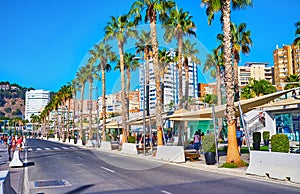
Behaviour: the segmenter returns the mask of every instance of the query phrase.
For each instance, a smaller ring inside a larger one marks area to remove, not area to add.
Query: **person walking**
[[[243,140],[243,136],[244,136],[243,132],[240,128],[240,126],[237,126],[236,134],[238,149],[240,156],[241,154],[241,148]]]
[[[200,154],[199,151],[201,138],[199,133],[197,130],[194,135],[194,137],[193,146],[196,151],[197,154]]]

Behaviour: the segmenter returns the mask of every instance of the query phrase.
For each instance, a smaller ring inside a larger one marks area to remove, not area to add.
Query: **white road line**
[[[78,156],[75,158],[81,159],[79,160],[84,160],[84,159]]]
[[[77,149],[77,147],[69,147],[73,149]]]
[[[45,150],[52,150],[49,148],[45,148]]]
[[[61,148],[64,149],[68,149],[70,148],[64,147]]]
[[[33,151],[33,149],[31,148],[29,148],[28,151]]]
[[[163,190],[160,191],[163,193],[167,194],[171,194],[173,193]]]
[[[55,147],[53,147],[53,149],[57,150],[61,150],[59,148]]]
[[[36,148],[37,151],[41,151],[43,149],[39,148]]]
[[[112,173],[114,173],[116,172],[112,170],[102,166],[100,166],[101,168]]]
[[[24,191],[23,189],[24,194],[29,194],[29,185],[28,170],[28,166],[25,166],[24,175],[24,180],[23,185]],[[28,159],[27,161],[28,156],[28,152],[26,150],[25,153],[25,161],[23,162],[28,163]],[[31,147],[30,149],[32,150]]]

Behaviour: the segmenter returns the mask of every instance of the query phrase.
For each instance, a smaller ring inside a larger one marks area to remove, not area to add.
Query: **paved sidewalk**
[[[10,163],[7,149],[7,145],[1,144],[0,145],[0,169],[1,171],[5,170],[9,170],[10,172],[10,181],[12,190],[11,193],[22,193],[23,181],[22,183],[23,175],[23,168],[25,167],[15,168],[10,168],[9,165]],[[24,157],[24,152],[20,152],[20,158],[23,159]]]

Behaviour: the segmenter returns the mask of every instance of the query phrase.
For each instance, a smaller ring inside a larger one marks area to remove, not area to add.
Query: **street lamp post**
[[[146,75],[145,73],[146,67],[145,69],[145,65],[144,63],[143,69],[144,73],[143,71],[144,76],[143,81],[143,128],[144,138],[143,136],[144,145],[143,147],[144,155],[146,155],[146,150],[145,148],[146,144],[145,140],[146,132],[146,128],[145,113],[145,96],[146,84],[145,79]]]

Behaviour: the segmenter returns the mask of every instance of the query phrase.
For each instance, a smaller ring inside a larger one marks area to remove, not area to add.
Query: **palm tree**
[[[134,23],[127,20],[129,19],[127,15],[123,15],[116,18],[113,16],[111,16],[111,21],[108,22],[105,28],[105,40],[112,39],[116,39],[118,43],[118,47],[120,58],[121,83],[122,107],[122,118],[123,138],[123,142],[127,142],[127,136],[129,135],[129,131],[127,130],[126,121],[126,111],[125,80],[125,75],[124,70],[125,72],[124,61],[124,44],[125,44],[128,37],[133,37],[136,33],[136,31],[132,29],[134,27]]]
[[[295,74],[292,74],[288,76],[287,77],[285,80],[285,82],[294,82],[290,84],[288,84],[283,88],[286,90],[288,89],[300,87],[300,76]],[[299,83],[296,83],[297,82]]]
[[[245,88],[242,89],[242,95],[241,95],[243,99],[249,99],[251,98],[260,96],[276,92],[276,88],[272,85],[268,81],[263,79],[264,80],[259,80],[251,79]]]
[[[140,67],[139,61],[135,59],[135,55],[130,53],[125,52],[124,57],[124,66],[126,73],[127,80],[126,81],[126,110],[127,118],[129,118],[129,101],[130,87],[131,71],[135,71],[136,69]],[[119,61],[114,70],[120,70],[120,61]]]
[[[178,53],[178,71],[179,85],[178,89],[179,103],[179,109],[183,109],[183,100],[182,81],[183,83],[182,74],[182,59],[183,37],[187,35],[192,35],[196,36],[196,34],[194,30],[196,27],[193,21],[192,20],[192,16],[188,13],[190,12],[184,12],[183,9],[178,10],[177,6],[176,9],[172,9],[170,12],[170,16],[166,22],[165,21],[164,26],[166,29],[164,35],[164,39],[168,42],[170,42],[174,37],[177,41]]]
[[[87,79],[87,75],[88,73],[86,67],[85,68],[84,66],[80,68],[76,74],[76,76],[80,85],[81,89],[81,96],[80,113],[80,136],[81,140],[84,140],[83,127],[83,106],[84,94],[85,86]],[[82,143],[84,143],[83,141]]]
[[[76,110],[76,99],[77,93],[76,95],[78,88],[79,90],[79,84],[80,84],[77,76],[76,78],[71,81],[72,98],[73,100],[73,111],[72,122],[73,130],[76,126],[75,122]]]
[[[146,65],[145,72],[145,76],[146,92],[145,90],[146,106],[147,114],[145,115],[149,116],[150,114],[149,88],[150,79],[149,68],[149,63],[150,59],[152,56],[152,47],[151,43],[150,32],[147,32],[143,30],[138,34],[136,44],[135,42],[136,49],[136,53],[141,53],[141,56],[143,52],[143,54]],[[145,110],[145,107],[144,108]]]
[[[296,30],[295,31],[295,35],[296,37],[293,44],[297,46],[300,46],[300,21],[299,21],[295,23]]]
[[[239,101],[239,90],[238,71],[238,64],[240,60],[240,53],[242,50],[242,53],[247,55],[250,51],[250,47],[252,44],[251,34],[250,30],[246,30],[247,26],[246,23],[241,23],[240,25],[236,25],[233,23],[231,23],[231,28],[232,40],[231,38],[232,46],[232,52],[234,64],[234,75],[235,97],[235,101]]]
[[[162,105],[163,107],[164,101],[164,75],[167,73],[168,69],[169,66],[172,61],[173,63],[172,55],[171,57],[171,52],[166,50],[166,48],[164,48],[158,51],[159,65],[160,70],[161,84],[161,89],[162,93],[161,97]],[[161,107],[162,109],[164,108],[162,107]]]
[[[86,64],[87,72],[87,80],[89,84],[89,140],[92,140],[93,135],[92,122],[92,98],[93,84],[94,80],[98,80],[100,79],[98,74],[95,70],[96,67],[92,65],[96,62],[96,59],[93,57],[91,57],[88,61],[87,66]]]
[[[203,0],[201,1],[207,5],[206,13],[208,16],[208,23],[211,24],[211,20],[215,19],[213,15],[221,10],[222,14],[222,18],[224,39],[224,45],[223,50],[224,58],[225,74],[226,96],[226,117],[228,128],[228,149],[227,153],[226,162],[231,163],[235,163],[242,166],[242,162],[237,148],[235,118],[234,93],[233,77],[232,74],[233,72],[231,58],[231,37],[230,22],[231,4],[232,1],[233,5],[233,9],[238,8],[242,8],[253,4],[251,0]]]
[[[97,71],[101,71],[101,75],[102,93],[102,113],[103,121],[102,140],[105,141],[106,139],[106,91],[106,76],[105,72],[107,72],[111,70],[111,66],[108,62],[115,62],[117,58],[116,53],[112,51],[112,46],[103,42],[98,43],[100,44],[94,46],[94,50],[90,50],[90,54],[97,59],[98,59],[99,63],[97,66]]]
[[[192,62],[190,63],[200,64],[201,62],[197,55],[199,52],[199,50],[194,47],[196,47],[196,43],[191,43],[190,40],[186,39],[183,43],[183,48],[182,50],[184,59],[183,64],[183,65],[185,72],[185,104],[184,108],[188,110],[189,110],[188,104],[189,105],[188,101],[189,97],[189,63]]]
[[[151,43],[153,51],[153,64],[155,77],[156,93],[156,125],[157,129],[158,145],[163,145],[162,134],[162,108],[160,81],[160,75],[158,53],[158,49],[157,32],[156,28],[157,18],[158,16],[160,21],[165,21],[167,17],[168,12],[175,6],[175,2],[172,0],[138,0],[134,2],[129,13],[129,15],[133,17],[136,24],[142,21],[142,14],[144,9],[146,9],[145,18],[145,22],[150,21]]]

